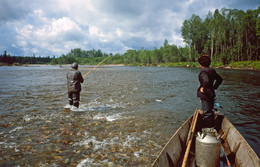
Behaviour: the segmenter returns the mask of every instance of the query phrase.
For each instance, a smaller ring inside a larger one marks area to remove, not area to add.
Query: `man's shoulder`
[[[76,75],[77,74],[81,74],[81,72],[77,70],[75,70]]]
[[[210,67],[206,67],[201,71],[203,71],[207,73],[216,73],[215,69]]]
[[[202,70],[205,71],[213,71],[211,70],[215,71],[212,67],[206,67]]]
[[[81,72],[75,69],[71,69],[71,70],[67,72],[72,72],[74,73]]]
[[[77,75],[81,74],[81,72],[73,69],[69,71],[68,70],[67,75]]]

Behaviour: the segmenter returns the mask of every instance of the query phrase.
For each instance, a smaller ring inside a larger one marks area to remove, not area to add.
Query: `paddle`
[[[197,121],[197,119],[199,111],[196,109],[194,113],[190,129],[190,133],[189,131],[190,134],[187,147],[185,153],[182,165],[182,167],[185,167],[186,165],[189,153],[192,142],[193,137]]]

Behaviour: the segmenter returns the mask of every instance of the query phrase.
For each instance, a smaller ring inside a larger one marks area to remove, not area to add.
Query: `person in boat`
[[[67,86],[68,92],[69,104],[74,106],[78,108],[79,106],[80,97],[81,85],[84,81],[83,77],[82,76],[80,71],[78,71],[78,63],[75,62],[71,65],[72,69],[67,74]]]
[[[201,100],[202,109],[203,113],[202,117],[203,119],[203,127],[205,127],[209,128],[214,126],[214,112],[213,110],[215,98],[216,96],[215,91],[223,81],[222,77],[218,74],[217,73],[213,68],[209,67],[211,62],[210,56],[203,54],[201,56],[200,54],[198,61],[202,69],[198,76],[199,81],[200,85],[197,91],[197,95]]]

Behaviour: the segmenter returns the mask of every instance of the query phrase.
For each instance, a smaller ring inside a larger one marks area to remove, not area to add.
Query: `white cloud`
[[[26,51],[30,52],[30,46],[33,53],[44,54],[39,52],[45,50],[44,52],[46,53],[51,52],[54,54],[59,54],[59,55],[71,49],[67,47],[71,47],[80,46],[82,45],[72,43],[72,41],[77,43],[78,42],[82,41],[85,35],[84,33],[78,25],[69,18],[65,17],[61,18],[48,20],[46,18],[41,20],[43,20],[43,25],[39,25],[35,26],[29,24],[22,27],[21,29],[17,28],[16,30],[18,35],[17,38],[17,44],[24,50],[26,54],[30,54]],[[64,50],[60,48],[64,47]],[[40,49],[35,49],[38,48]]]
[[[65,39],[63,38],[67,38],[65,36],[71,33],[81,33],[81,30],[79,26],[69,18],[65,17],[64,17],[56,20],[57,19],[52,19],[48,25],[48,23],[38,29],[34,32],[34,35],[40,40],[56,40],[60,38]]]
[[[214,11],[216,8],[221,9],[222,7],[231,8],[233,4],[238,8],[241,1],[240,9],[244,9],[245,0],[241,0],[237,1],[233,0],[228,1],[222,0],[217,1],[201,0],[186,0],[182,1],[176,0],[164,0],[160,1],[154,0],[79,0],[43,0],[45,1],[37,0],[33,1],[29,0],[11,0],[0,0],[0,30],[1,38],[5,40],[0,41],[0,48],[9,52],[13,50],[15,55],[32,55],[33,53],[44,56],[49,56],[54,55],[59,56],[64,53],[65,54],[74,48],[81,48],[86,50],[95,49],[100,49],[106,53],[122,53],[129,49],[138,49],[142,47],[146,49],[152,49],[155,47],[159,48],[166,38],[170,44],[184,46],[181,34],[181,27],[184,20],[190,18],[193,13],[201,17],[205,17],[209,11]],[[252,0],[247,5],[253,6],[258,4],[257,0]]]

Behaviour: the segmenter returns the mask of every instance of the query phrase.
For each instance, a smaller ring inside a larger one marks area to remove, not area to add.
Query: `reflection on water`
[[[1,126],[0,137],[0,166],[87,166],[150,166],[152,162],[171,136],[178,128],[201,104],[196,96],[196,90],[198,86],[197,76],[200,70],[196,68],[169,68],[147,67],[113,67],[97,68],[86,77],[82,87],[80,108],[74,112],[64,108],[68,102],[66,92],[66,74],[70,67],[60,68],[56,66],[45,66],[41,67],[0,67],[0,102],[1,106],[0,113]],[[218,70],[225,80],[217,92],[218,102],[224,107],[223,111],[227,117],[238,129],[257,153],[259,155],[260,136],[259,121],[259,101],[260,73],[253,71]],[[91,68],[87,66],[80,66],[79,70],[85,75]]]

